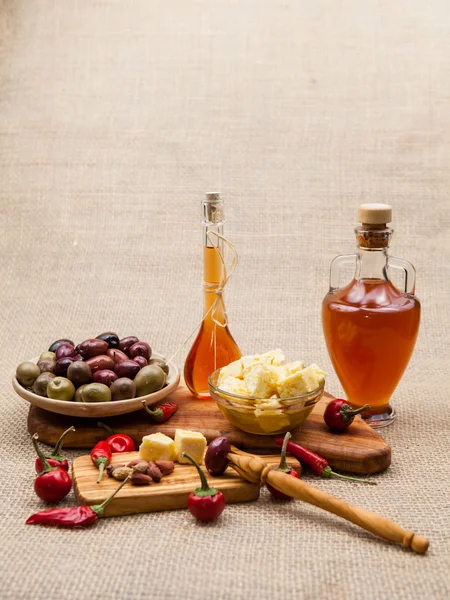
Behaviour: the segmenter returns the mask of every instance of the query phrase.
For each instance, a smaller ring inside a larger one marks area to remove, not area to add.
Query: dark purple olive
[[[107,342],[109,348],[118,348],[119,344],[119,338],[117,334],[113,332],[105,332],[101,334],[95,339],[99,339]]]
[[[44,372],[49,372],[53,373],[55,368],[56,362],[52,360],[39,360],[37,364],[42,374]]]
[[[129,358],[125,353],[120,350],[116,348],[110,348],[106,351],[106,355],[113,359],[114,364],[121,362],[124,360],[129,360]]]
[[[126,377],[124,378],[134,379],[134,378],[141,368],[137,362],[130,360],[122,361],[114,365],[114,370],[120,379],[121,378]]]
[[[79,354],[78,353],[71,357],[71,359],[72,357],[74,361],[83,361],[83,357]]]
[[[48,351],[52,352],[56,352],[56,349],[62,344],[67,343],[73,346],[75,346],[74,342],[70,340],[65,338],[66,339],[60,339],[56,341],[51,344]]]
[[[74,361],[72,357],[64,357],[56,361],[56,362],[53,373],[57,376],[59,376],[66,377],[68,368]]]
[[[62,343],[56,350],[56,360],[58,360],[65,357],[71,357],[75,356],[76,353],[74,347],[70,344],[66,343]]]
[[[103,370],[113,370],[114,364],[112,358],[106,355],[100,355],[89,358],[85,361],[90,367],[93,375],[96,371]]]
[[[130,347],[134,344],[140,340],[137,337],[133,336],[127,336],[129,337],[122,338],[119,343],[119,349],[128,355],[128,351]]]
[[[93,376],[93,381],[96,383],[101,383],[109,387],[110,387],[112,383],[118,379],[117,375],[114,371],[106,369],[102,369],[95,372]]]
[[[105,354],[108,348],[108,344],[106,341],[98,339],[88,339],[83,342],[76,347],[76,352],[78,352],[84,359],[88,359],[96,356]]]
[[[219,476],[224,473],[229,463],[229,460],[227,456],[231,449],[230,442],[226,436],[216,437],[209,445],[205,457],[205,465],[209,473],[213,476]]]
[[[133,361],[138,363],[141,369],[142,368],[148,365],[148,361],[147,360],[144,356],[138,355],[133,358]]]
[[[135,343],[129,348],[128,352],[129,356],[133,359],[137,356],[144,356],[147,360],[150,359],[152,351],[148,343],[140,341]]]

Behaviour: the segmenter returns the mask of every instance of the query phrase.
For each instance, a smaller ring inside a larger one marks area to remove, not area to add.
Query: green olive
[[[55,362],[56,362],[56,353],[54,352],[47,351],[40,354],[39,360],[49,360]]]
[[[136,386],[137,394],[136,392],[137,397],[145,396],[145,395],[153,393],[163,388],[166,380],[166,374],[158,365],[149,365],[142,368],[137,374],[134,380]]]
[[[109,387],[104,384],[98,383],[90,383],[82,386],[81,399],[82,402],[91,403],[103,402],[107,402],[111,401],[111,392]]]
[[[168,376],[169,372],[169,368],[167,364],[163,359],[158,358],[154,357],[156,358],[151,358],[148,363],[150,365],[155,365],[161,368]]]
[[[74,399],[77,402],[83,402],[82,396],[84,388],[85,389],[87,385],[88,384],[83,384],[85,385],[82,385],[78,388],[77,388]]]
[[[33,385],[33,392],[40,396],[47,397],[47,386],[49,381],[55,377],[54,373],[50,372],[42,372],[36,379]]]
[[[55,377],[48,382],[47,389],[47,396],[52,399],[67,401],[71,401],[75,394],[75,388],[72,382],[68,379],[64,377]]]
[[[39,368],[36,364],[29,361],[27,361],[20,364],[17,368],[16,373],[16,377],[20,384],[25,387],[31,387],[36,379],[40,374],[41,372]]]

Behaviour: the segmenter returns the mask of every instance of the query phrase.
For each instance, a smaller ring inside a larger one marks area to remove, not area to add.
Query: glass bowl
[[[222,414],[234,425],[245,432],[261,435],[267,435],[282,434],[295,428],[307,418],[324,393],[325,381],[315,391],[294,397],[277,399],[278,403],[276,407],[270,405],[271,400],[252,398],[224,391],[217,387],[217,382],[220,368],[211,373],[208,379],[208,385],[211,397],[215,400]]]

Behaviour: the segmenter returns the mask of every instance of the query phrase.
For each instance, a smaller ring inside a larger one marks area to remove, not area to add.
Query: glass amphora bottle
[[[224,278],[224,264],[222,259],[224,252],[224,245],[222,240],[215,235],[208,235],[209,232],[223,235],[224,213],[223,201],[218,193],[208,193],[202,203],[203,223],[203,262],[204,318],[201,324],[200,329],[185,361],[184,372],[185,383],[192,394],[201,399],[210,399],[208,384],[208,378],[211,372],[228,364],[241,357],[241,353],[228,327],[223,295],[219,290]]]
[[[372,407],[361,415],[373,427],[382,427],[390,424],[395,419],[395,412],[389,401],[406,368],[413,352],[419,328],[421,306],[415,295],[415,270],[412,264],[405,260],[389,256],[389,244],[394,231],[386,225],[391,222],[392,213],[391,206],[384,204],[362,204],[357,211],[360,224],[355,230],[357,241],[357,254],[340,255],[332,261],[330,272],[330,289],[322,303],[322,320],[325,339],[333,365],[350,403],[357,408],[367,403]],[[340,288],[340,269],[349,263],[356,264],[354,279],[347,285]],[[399,291],[390,278],[391,269],[401,269],[404,276],[404,289]]]

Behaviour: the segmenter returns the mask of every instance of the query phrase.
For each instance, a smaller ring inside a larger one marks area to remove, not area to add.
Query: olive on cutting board
[[[112,383],[110,389],[113,401],[116,401],[130,399],[136,397],[136,386],[133,380],[125,377],[121,377]]]
[[[118,348],[120,342],[119,337],[116,333],[112,332],[105,332],[96,337],[96,338],[107,342],[109,348]]]
[[[139,397],[153,393],[163,388],[166,380],[166,375],[162,369],[155,365],[148,365],[140,370],[135,377],[134,381],[136,385],[136,395]]]
[[[75,394],[75,388],[72,382],[68,379],[64,377],[55,377],[52,379],[50,379],[47,385],[47,396],[52,399],[67,401],[71,401]]]
[[[29,361],[25,361],[20,364],[17,368],[16,373],[16,378],[24,387],[28,387],[32,386],[34,382],[41,372],[39,368],[36,364]]]
[[[70,364],[67,370],[67,376],[73,383],[77,388],[92,381],[92,372],[90,366],[86,362],[82,361],[75,361]]]
[[[47,387],[48,383],[51,379],[55,378],[55,374],[51,372],[42,372],[36,379],[33,385],[33,392],[43,397],[47,397]]]

